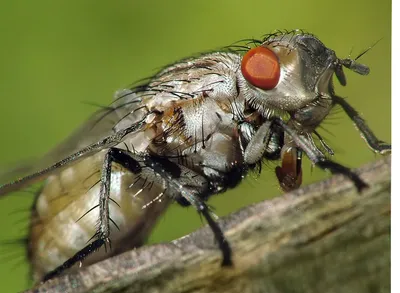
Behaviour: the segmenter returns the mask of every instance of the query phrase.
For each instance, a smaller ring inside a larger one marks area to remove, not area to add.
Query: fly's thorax
[[[240,67],[240,55],[232,53],[218,52],[203,55],[195,59],[190,59],[170,66],[163,70],[152,79],[140,95],[145,97],[140,104],[148,111],[145,121],[145,125],[140,131],[129,136],[124,141],[129,148],[139,152],[148,153],[156,156],[167,157],[178,163],[191,168],[208,178],[227,174],[243,161],[241,148],[238,137],[237,121],[244,111],[244,98],[237,90],[236,72]]]
[[[317,100],[322,95],[329,96],[333,94],[332,81],[332,76],[334,72],[334,64],[338,60],[334,52],[326,47],[318,39],[311,35],[300,33],[282,34],[272,35],[263,42],[260,47],[265,48],[273,52],[279,63],[279,79],[277,83],[273,88],[263,89],[254,85],[251,79],[247,78],[243,71],[238,73],[238,78],[246,99],[251,107],[263,113],[264,116],[268,117],[273,114],[275,110],[292,112],[302,108]]]
[[[44,274],[60,265],[84,247],[96,232],[99,216],[100,173],[106,149],[105,150],[50,176],[39,193],[32,212],[32,217],[29,235],[29,256],[35,280],[40,280]],[[155,181],[154,175],[150,171],[139,174],[134,174],[120,165],[113,163],[110,186],[110,196],[112,200],[109,205],[110,217],[119,229],[112,225],[110,239],[112,239],[113,249],[110,253],[105,253],[102,249],[86,258],[84,264],[88,265],[115,254],[140,245],[144,242],[160,214],[164,211],[170,200],[167,196],[162,196],[165,189],[165,182]]]
[[[174,101],[169,108],[163,111],[152,121],[152,125],[147,127],[155,130],[155,135],[147,151],[155,156],[167,157],[172,161],[189,168],[208,178],[222,178],[221,180],[234,169],[243,164],[243,157],[239,139],[239,134],[237,128],[237,123],[232,112],[232,106],[231,102],[227,101],[216,100],[210,97],[204,97],[194,100],[184,100]]]
[[[140,93],[133,93],[131,100],[135,98],[141,99],[139,104],[135,104],[135,112],[142,110],[145,117],[145,125],[140,131],[126,137],[124,141],[128,146],[138,152],[150,153],[162,156],[196,153],[201,149],[207,148],[212,142],[220,139],[213,139],[214,134],[230,137],[237,136],[236,120],[244,110],[244,98],[237,91],[236,73],[240,67],[240,55],[226,52],[216,52],[202,55],[196,58],[187,59],[167,67],[155,76],[143,89]],[[121,125],[128,126],[132,123],[130,115],[126,115],[117,125],[116,130],[119,130]],[[126,95],[125,91],[121,92],[118,97]],[[122,143],[119,147],[123,148]]]
[[[148,85],[147,91],[153,94],[151,101],[148,102],[149,109],[154,110],[168,106],[168,103],[173,100],[191,100],[206,97],[216,100],[224,100],[227,98],[231,99],[235,97],[236,89],[236,72],[240,67],[240,55],[232,53],[218,52],[201,55],[196,58],[187,59],[170,66],[163,70],[152,79]]]

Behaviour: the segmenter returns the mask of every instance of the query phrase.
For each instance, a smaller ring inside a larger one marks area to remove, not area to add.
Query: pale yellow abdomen
[[[95,155],[78,162],[48,177],[43,188],[38,196],[33,210],[29,238],[29,258],[32,265],[34,278],[37,282],[48,272],[59,266],[84,247],[96,232],[99,216],[98,210],[100,185],[99,181],[105,150]],[[146,239],[158,217],[165,209],[170,201],[166,196],[161,195],[166,188],[157,184],[142,174],[134,174],[117,164],[113,164],[112,170],[110,195],[111,199],[109,204],[110,216],[120,230],[110,221],[111,231],[112,251],[98,250],[83,261],[84,266],[127,250],[142,244]]]

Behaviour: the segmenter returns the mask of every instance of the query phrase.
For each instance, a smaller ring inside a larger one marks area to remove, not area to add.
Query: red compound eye
[[[274,52],[266,48],[262,47],[257,47],[248,51],[243,57],[241,64],[241,70],[243,75],[248,82],[257,87],[265,90],[269,90],[274,88],[278,83],[280,76],[280,68],[278,59]]]

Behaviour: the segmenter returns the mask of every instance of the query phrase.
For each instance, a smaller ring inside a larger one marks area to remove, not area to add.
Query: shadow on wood
[[[335,176],[328,180],[311,185],[280,197],[247,207],[219,221],[232,247],[234,255],[234,268],[220,268],[221,256],[208,227],[203,228],[185,237],[171,243],[154,245],[137,249],[49,281],[28,292],[189,292],[309,292],[390,292],[390,178],[391,156],[358,169],[359,174],[371,187],[359,195],[351,182],[342,176]]]

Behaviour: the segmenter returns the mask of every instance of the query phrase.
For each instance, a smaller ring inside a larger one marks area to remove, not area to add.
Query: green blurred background
[[[371,67],[371,75],[364,77],[348,72],[348,85],[345,89],[336,84],[338,94],[348,97],[348,101],[360,111],[381,140],[390,141],[390,87],[391,1],[341,1],[291,1],[239,0],[223,1],[208,0],[196,1],[91,1],[50,1],[38,0],[33,1],[2,1],[0,11],[0,143],[0,165],[5,166],[39,156],[58,143],[87,118],[96,108],[81,102],[89,102],[106,105],[111,102],[114,91],[134,81],[148,76],[164,65],[191,54],[224,46],[244,38],[257,38],[276,29],[302,28],[315,34],[329,47],[335,50],[338,56],[345,57],[352,51],[353,57],[379,39],[383,39],[360,60]],[[366,146],[344,113],[340,112],[328,118],[321,133],[336,151],[335,160],[352,167],[356,167],[378,158]],[[218,215],[223,216],[244,206],[281,193],[274,177],[273,165],[265,167],[260,179],[251,175],[236,189],[210,199]],[[24,248],[16,245],[0,245],[0,273],[2,292],[13,292],[29,288],[28,266],[24,259]],[[29,193],[20,193],[0,200],[1,241],[24,235],[32,199]],[[151,238],[151,242],[167,241],[184,235],[203,225],[194,209],[173,205],[161,219]],[[312,171],[308,162],[303,169],[305,185],[331,175],[316,169]]]

